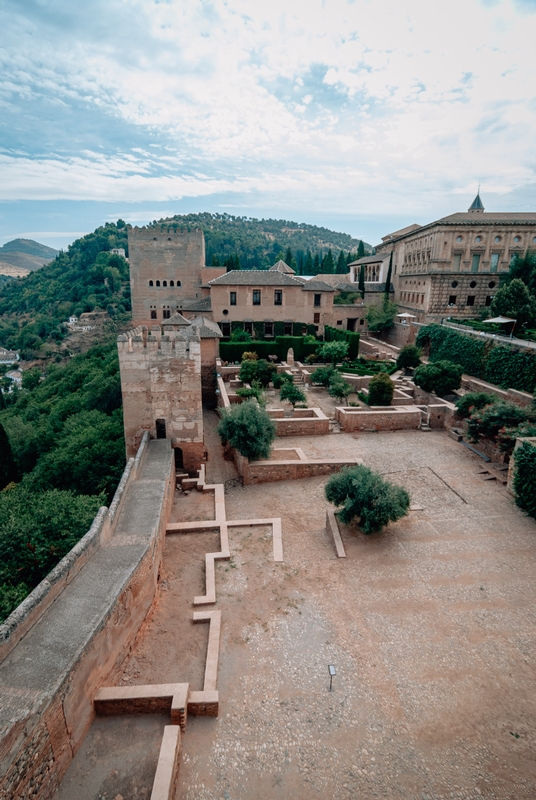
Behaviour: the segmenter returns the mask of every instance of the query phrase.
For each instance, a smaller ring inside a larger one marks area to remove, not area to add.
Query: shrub
[[[505,402],[500,400],[492,404],[484,407],[472,415],[468,423],[468,435],[471,440],[476,441],[482,437],[495,440],[501,428],[514,427],[527,420],[527,412],[514,404]]]
[[[236,395],[246,400],[250,399],[254,399],[259,402],[261,399],[261,395],[262,393],[259,388],[253,387],[241,387],[236,390]]]
[[[497,398],[493,395],[487,394],[483,392],[470,392],[466,394],[456,402],[456,406],[458,415],[464,418],[470,417],[474,411],[479,410],[485,406],[494,403]]]
[[[241,357],[242,361],[255,361],[258,359],[258,355],[256,352],[252,351],[244,351]]]
[[[516,497],[516,503],[531,516],[536,518],[536,448],[529,443],[525,442],[514,452],[515,468],[513,486]]]
[[[526,421],[515,427],[506,427],[499,430],[496,440],[500,450],[503,452],[511,453],[515,446],[516,439],[520,437],[536,437],[536,424]]]
[[[281,401],[287,400],[289,402],[294,406],[298,403],[306,403],[306,395],[301,389],[290,382],[287,381],[283,383],[280,392],[280,397]]]
[[[335,372],[334,367],[320,367],[315,370],[312,376],[312,382],[326,387],[330,384],[333,379]]]
[[[416,370],[414,376],[414,382],[425,391],[431,392],[434,391],[438,395],[446,394],[460,387],[463,370],[462,366],[446,360],[443,360],[419,366]]]
[[[394,384],[393,382],[387,373],[381,372],[374,376],[370,381],[368,389],[368,404],[372,406],[386,406],[390,405],[394,394]]]
[[[243,360],[240,368],[239,375],[240,380],[244,383],[252,384],[250,383],[257,378],[257,360],[251,360]]]
[[[343,506],[339,514],[341,521],[347,525],[355,518],[360,518],[360,527],[366,535],[380,530],[391,521],[395,521],[407,514],[410,502],[410,496],[404,488],[387,481],[378,473],[363,465],[358,465],[346,469],[330,477],[325,488],[326,500],[338,506]]]
[[[345,400],[354,390],[352,386],[339,375],[335,372],[335,377],[331,382],[328,389],[329,395],[340,401]]]
[[[268,415],[266,411],[254,402],[247,401],[239,405],[235,405],[223,411],[221,420],[218,426],[218,432],[223,443],[228,443],[242,455],[251,460],[268,457],[276,430],[275,425]]]
[[[334,367],[336,363],[342,361],[348,354],[349,345],[347,342],[337,341],[330,342],[327,342],[321,345],[318,351],[318,355],[322,361],[331,362]]]
[[[420,348],[412,344],[408,344],[401,349],[396,362],[397,367],[400,369],[414,368],[420,366],[422,352]]]
[[[274,375],[272,382],[275,389],[279,389],[286,383],[293,383],[293,378],[290,374],[286,373],[279,373]]]
[[[242,328],[237,328],[232,331],[231,334],[230,340],[234,342],[248,342],[252,341],[252,337],[250,333],[246,331]]]

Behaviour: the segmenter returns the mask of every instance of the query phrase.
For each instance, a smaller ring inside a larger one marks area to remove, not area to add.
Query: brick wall
[[[421,410],[416,407],[386,407],[379,410],[363,410],[350,407],[337,407],[336,412],[336,418],[345,432],[362,431],[386,431],[419,429],[421,420]]]

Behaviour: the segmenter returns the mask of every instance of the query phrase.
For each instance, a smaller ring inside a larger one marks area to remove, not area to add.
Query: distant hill
[[[54,259],[57,255],[59,251],[33,240],[19,238],[6,243],[0,249],[0,274],[5,274],[2,269],[3,265],[7,264],[26,271],[33,271],[40,268]]]
[[[203,229],[205,235],[206,251],[206,264],[211,265],[215,260],[223,264],[229,259],[238,257],[241,269],[262,269],[273,265],[281,253],[285,253],[290,246],[299,273],[309,250],[313,258],[318,255],[321,263],[330,248],[336,261],[341,250],[346,254],[356,255],[359,248],[360,240],[343,233],[312,225],[285,220],[261,219],[234,216],[227,214],[198,213],[198,214],[177,215],[152,223],[157,227],[168,225],[182,227],[198,227]],[[365,252],[371,252],[371,246],[364,242]],[[238,266],[236,262],[228,265],[234,268]]]

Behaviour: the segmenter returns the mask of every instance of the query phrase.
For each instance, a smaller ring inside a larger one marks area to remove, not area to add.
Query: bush
[[[275,389],[279,389],[286,383],[293,383],[293,378],[290,374],[286,373],[279,373],[274,375],[272,382]]]
[[[534,518],[536,518],[536,448],[529,443],[525,442],[514,452],[515,468],[513,486],[516,497],[516,504]]]
[[[245,351],[242,353],[241,360],[244,361],[255,361],[258,359],[258,355],[256,352],[252,351]]]
[[[252,341],[252,337],[250,333],[246,331],[242,328],[239,328],[232,330],[230,338],[231,342],[248,342]]]
[[[390,405],[394,394],[394,384],[387,373],[381,372],[374,376],[370,381],[368,389],[368,404],[372,406],[386,406]]]
[[[444,395],[460,387],[463,370],[462,366],[446,360],[443,360],[419,366],[415,371],[414,378],[415,383],[425,391],[430,392],[434,391],[438,395]]]
[[[494,441],[502,428],[516,427],[521,423],[527,420],[527,412],[514,404],[505,402],[500,400],[492,404],[484,407],[472,415],[468,423],[468,436],[473,441],[478,441],[479,438],[484,437]]]
[[[306,395],[301,389],[290,382],[287,381],[283,383],[280,392],[280,397],[281,401],[286,400],[291,403],[293,407],[298,403],[306,403]]]
[[[408,344],[401,349],[396,362],[397,368],[402,369],[415,368],[420,365],[422,352],[420,348],[412,344]]]
[[[456,402],[457,414],[464,418],[470,417],[474,411],[479,410],[485,406],[494,403],[496,399],[495,395],[490,395],[483,392],[470,392],[466,394]]]
[[[515,427],[506,427],[499,430],[496,440],[500,450],[503,452],[511,453],[515,446],[516,439],[520,437],[536,437],[536,424],[526,421]]]
[[[262,393],[260,389],[256,387],[241,387],[236,390],[236,394],[244,400],[254,399],[258,402],[262,401],[261,400]]]
[[[380,530],[390,522],[395,521],[407,514],[410,503],[410,496],[404,488],[384,480],[382,476],[362,464],[346,469],[330,477],[325,488],[326,500],[338,506],[343,506],[339,514],[341,521],[347,525],[355,518],[360,518],[360,527],[366,535]]]
[[[335,372],[335,377],[331,382],[328,389],[328,393],[337,400],[342,401],[346,399],[354,390],[352,386],[339,375]]]
[[[326,387],[330,384],[333,379],[335,372],[334,367],[321,367],[316,369],[312,376],[312,382]]]
[[[266,411],[254,402],[247,401],[239,405],[235,405],[223,411],[221,420],[218,426],[218,432],[223,443],[228,443],[242,455],[251,460],[269,457],[272,443],[275,437],[276,430],[275,425],[268,415]]]
[[[255,380],[259,381],[262,386],[267,387],[276,372],[276,367],[263,359],[256,360],[245,360],[242,362],[239,374],[240,380],[244,383],[252,384]]]
[[[318,350],[318,356],[322,361],[331,362],[334,367],[336,363],[341,361],[348,356],[349,345],[347,342],[337,341],[323,343]]]

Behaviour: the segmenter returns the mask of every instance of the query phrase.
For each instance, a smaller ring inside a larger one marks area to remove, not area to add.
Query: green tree
[[[328,394],[341,402],[345,401],[350,394],[354,392],[353,387],[337,373],[334,373],[335,376],[328,386]]]
[[[332,382],[333,378],[336,373],[333,367],[329,366],[330,367],[320,367],[316,369],[312,376],[312,382],[326,387]]]
[[[396,364],[399,369],[406,369],[418,367],[420,365],[421,361],[422,350],[414,344],[409,344],[402,347],[399,353]]]
[[[281,386],[280,393],[280,400],[290,402],[294,408],[297,403],[306,403],[306,395],[299,387],[287,381]]]
[[[290,246],[288,246],[288,247],[285,254],[284,260],[286,264],[290,267],[292,267],[293,259],[292,251]]]
[[[222,418],[218,426],[218,432],[223,443],[227,443],[242,455],[251,460],[263,458],[268,458],[276,430],[275,425],[265,410],[250,400],[239,405],[234,405],[222,412]]]
[[[385,285],[385,291],[384,293],[387,300],[389,299],[391,283],[392,279],[392,271],[393,253],[391,250],[387,275]]]
[[[22,382],[22,388],[30,391],[36,388],[39,383],[41,379],[41,371],[36,367],[29,370],[23,371]]]
[[[338,513],[342,522],[348,524],[354,519],[359,518],[359,525],[366,535],[382,530],[389,522],[393,522],[406,515],[410,504],[410,496],[404,488],[385,480],[382,476],[363,465],[356,465],[331,476],[325,487],[325,494],[327,501],[343,508]]]
[[[275,366],[264,359],[256,360],[244,360],[241,365],[239,374],[240,380],[244,383],[253,384],[254,381],[259,381],[262,386],[267,387],[275,374],[277,370]]]
[[[235,328],[231,333],[230,340],[234,342],[249,342],[253,340],[252,336],[249,332],[242,328]]]
[[[462,366],[447,360],[442,360],[419,366],[415,371],[414,376],[414,382],[425,391],[430,392],[434,391],[438,395],[442,395],[450,393],[451,391],[460,387],[463,370]]]
[[[308,249],[307,252],[303,268],[303,275],[311,275],[315,274],[313,270],[313,262],[312,255],[310,249]]]
[[[339,362],[346,358],[348,353],[349,346],[348,342],[336,341],[328,342],[321,345],[318,350],[318,355],[321,360],[331,362],[334,366]]]
[[[514,427],[527,420],[527,412],[514,404],[499,400],[490,405],[486,405],[472,414],[467,424],[468,435],[471,440],[476,441],[482,437],[493,440],[496,439],[501,429],[509,427]]]
[[[336,270],[336,274],[348,274],[349,271],[347,266],[346,259],[345,255],[343,250],[341,250],[338,258]]]
[[[531,517],[536,518],[536,448],[525,441],[514,453],[515,468],[513,486],[516,497],[516,504],[530,515]]]
[[[390,329],[394,324],[394,318],[398,311],[397,305],[389,300],[385,294],[381,306],[370,306],[367,311],[367,322],[369,330],[375,332],[381,332]]]
[[[360,268],[358,283],[358,288],[361,293],[362,300],[365,296],[365,265],[361,263]]]
[[[0,491],[10,483],[17,480],[18,474],[18,470],[9,440],[4,428],[0,423]]]
[[[394,383],[386,372],[380,372],[371,378],[368,389],[368,404],[371,406],[390,406],[394,393]]]
[[[322,274],[331,274],[335,273],[335,265],[331,248],[329,248],[327,254],[322,262]]]
[[[315,275],[320,273],[320,260],[319,255],[317,252],[314,257],[312,274]]]
[[[520,278],[515,278],[507,284],[499,289],[495,295],[491,305],[491,310],[493,315],[500,315],[512,318],[516,320],[516,329],[535,324],[536,320],[536,299],[530,295],[528,288]]]
[[[513,280],[518,279],[523,281],[532,295],[536,295],[536,252],[527,250],[524,255],[516,254],[512,260],[510,266],[508,280]]]
[[[485,406],[496,402],[497,398],[493,395],[481,392],[469,392],[456,401],[457,414],[464,418],[470,417],[474,411],[478,411]]]
[[[360,240],[359,242],[357,254],[357,260],[361,259],[362,258],[366,256],[365,251],[364,244],[363,240]]]
[[[280,389],[286,382],[293,383],[293,376],[285,372],[281,373],[275,374],[272,380],[273,385],[275,389]]]

